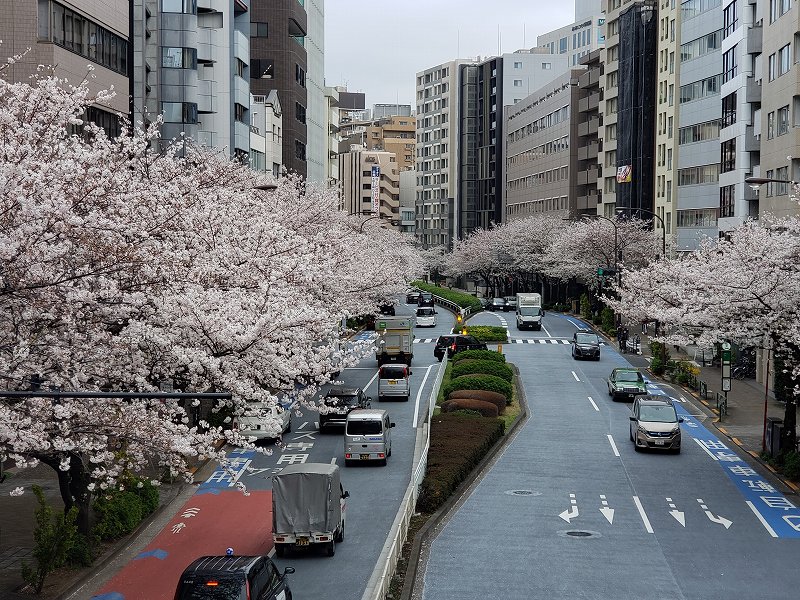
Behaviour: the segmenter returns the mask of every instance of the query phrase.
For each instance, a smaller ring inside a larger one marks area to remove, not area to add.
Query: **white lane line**
[[[308,422],[304,422],[296,429],[298,430],[302,430],[306,426]]]
[[[599,409],[593,398],[589,396],[588,399],[591,404],[595,410],[599,412]]]
[[[319,430],[319,422],[314,422],[315,429]]]
[[[427,369],[424,377],[418,389],[415,401],[415,408],[412,423],[412,427],[416,427],[419,411],[420,401],[425,384],[428,377],[432,368],[439,365],[430,365]]]
[[[560,343],[565,344],[570,344],[572,343],[568,340],[565,339],[560,341],[562,342]]]
[[[612,436],[613,435],[607,434],[607,437],[612,448],[613,453],[616,457],[620,457],[620,455],[618,449]]]
[[[544,325],[542,322],[541,326],[542,330],[546,333],[548,337],[553,337]]]
[[[714,460],[717,461],[719,460],[715,455],[711,453],[707,447],[698,439],[694,437],[694,441]]]
[[[746,501],[746,503],[751,509],[764,527],[773,538],[777,538],[778,536],[777,534],[757,509],[751,501]]]
[[[372,378],[371,378],[363,389],[366,391],[366,389],[367,391],[376,379],[378,377],[379,371],[376,371]]]
[[[646,514],[643,507],[641,502],[638,496],[633,496],[633,500],[635,504],[640,515],[644,525],[647,532],[652,534],[654,531]]]
[[[331,464],[336,464],[337,458],[338,457],[332,457],[331,460]]]
[[[576,381],[580,382],[580,380],[575,371],[572,371],[572,374]]]

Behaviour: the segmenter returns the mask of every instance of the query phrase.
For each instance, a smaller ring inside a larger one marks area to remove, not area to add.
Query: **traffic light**
[[[460,324],[462,323],[463,319],[462,315],[460,314],[458,314],[457,317],[457,323]]]
[[[597,275],[600,277],[608,277],[615,276],[617,271],[611,267],[597,267]]]

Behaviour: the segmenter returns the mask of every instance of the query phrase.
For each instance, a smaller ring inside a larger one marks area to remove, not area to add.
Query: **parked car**
[[[647,394],[646,383],[641,373],[636,368],[614,368],[607,380],[608,393],[615,401],[619,399],[628,400],[633,400],[639,395]]]
[[[503,310],[506,312],[512,311],[516,311],[517,307],[517,300],[516,296],[508,296],[503,298],[504,302]]]
[[[345,463],[346,467],[356,462],[376,461],[381,465],[385,466],[392,453],[391,434],[391,428],[395,428],[395,423],[391,422],[387,411],[374,409],[367,410],[354,410],[348,415],[345,430],[344,448]]]
[[[496,297],[491,300],[487,306],[487,310],[494,311],[500,311],[504,310],[505,304],[505,299],[501,297]]]
[[[630,439],[634,444],[634,450],[639,451],[644,448],[660,450],[670,450],[676,453],[680,453],[681,441],[680,423],[684,420],[677,413],[671,399],[665,396],[648,396],[639,396],[634,401],[630,418]]]
[[[416,304],[420,295],[421,291],[417,289],[413,289],[406,293],[406,304]]]
[[[586,358],[592,359],[598,361],[600,360],[600,340],[598,335],[590,331],[583,330],[574,332],[572,343],[572,355],[573,359]]]
[[[252,598],[262,600],[284,600],[292,597],[286,575],[296,572],[293,567],[285,567],[282,573],[268,556],[237,556],[204,556],[193,561],[183,572],[179,580],[174,600],[194,600],[199,599],[220,600]]]
[[[416,311],[416,327],[436,327],[436,317],[437,311],[432,307],[419,307]]]
[[[417,303],[419,307],[433,306],[435,305],[434,300],[433,294],[425,291],[419,293]]]
[[[329,409],[326,412],[319,415],[319,428],[321,432],[325,426],[332,425],[344,425],[346,420],[347,415],[351,410],[370,407],[371,398],[367,396],[361,388],[354,388],[342,386],[334,386],[330,388],[323,401],[323,405]]]
[[[438,338],[434,347],[434,355],[440,363],[446,354],[449,346],[452,345],[455,335],[443,335]]]
[[[454,335],[451,343],[447,348],[447,354],[449,358],[462,351],[469,350],[488,350],[486,343],[480,341],[470,335]]]
[[[283,434],[291,431],[291,410],[275,404],[259,402],[248,402],[245,414],[234,417],[232,427],[245,437],[253,437],[257,441],[268,439],[274,439]]]
[[[412,373],[410,368],[404,364],[384,364],[379,368],[378,377],[378,401],[383,401],[388,399],[409,401],[410,396],[410,377]]]

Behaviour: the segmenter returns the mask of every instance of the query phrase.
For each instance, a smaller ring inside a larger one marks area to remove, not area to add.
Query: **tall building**
[[[578,121],[574,116],[578,109],[580,93],[578,85],[583,68],[569,71],[514,105],[505,107],[505,145],[506,167],[504,221],[539,214],[548,214],[566,217],[577,214],[577,195]]]
[[[282,110],[277,92],[273,90],[266,96],[251,96],[250,107],[251,122],[250,133],[250,151],[249,162],[252,169],[259,172],[270,173],[277,178],[281,175],[282,155]]]
[[[352,145],[362,145],[366,150],[387,151],[393,153],[396,158],[398,172],[402,172],[414,168],[415,148],[415,131],[416,121],[415,117],[392,116],[366,121],[350,121],[341,128],[342,132],[340,147],[344,151],[348,151]]]
[[[389,152],[365,150],[355,146],[352,151],[340,155],[340,173],[339,177],[342,193],[343,208],[350,214],[359,214],[367,216],[380,216],[388,226],[400,229],[401,225],[399,184],[400,178],[394,155]],[[373,201],[377,201],[378,211],[373,210]]]
[[[307,173],[307,120],[308,98],[306,74],[308,70],[308,54],[306,48],[306,38],[308,30],[308,18],[304,2],[296,0],[251,0],[250,19],[250,83],[254,95],[266,95],[271,90],[277,90],[284,112],[283,158],[286,169],[305,177]]]
[[[583,57],[603,46],[604,42],[604,18],[601,13],[599,0],[584,2],[583,8],[595,10],[595,12],[578,15],[580,0],[576,0],[576,18],[575,22],[537,37],[537,46],[545,48],[552,54],[567,55],[567,66],[572,67],[578,65]]]
[[[326,170],[326,180],[332,187],[338,185],[339,175],[339,160],[338,156],[339,152],[340,132],[340,96],[337,88],[333,87],[325,87],[325,93],[327,116],[327,135],[325,141],[325,156],[327,157]]]
[[[327,124],[328,112],[328,104],[326,99],[324,73],[324,24],[325,0],[305,0],[305,6],[308,16],[308,34],[306,38],[307,62],[306,84],[307,96],[306,115],[307,137],[306,155],[307,161],[307,180],[311,182],[325,183],[329,176],[327,163],[329,159],[326,153],[328,130]]]
[[[119,133],[119,115],[127,116],[130,110],[128,97],[130,66],[129,20],[128,3],[122,0],[100,0],[70,1],[40,0],[36,2],[4,2],[4,14],[0,22],[0,47],[6,56],[23,55],[6,68],[4,75],[8,81],[27,82],[30,76],[37,72],[39,65],[52,66],[55,75],[75,83],[87,79],[89,64],[94,67],[93,78],[87,80],[88,89],[92,92],[114,88],[118,95],[103,104],[96,104],[87,111],[87,118],[114,136]]]
[[[573,114],[572,118],[576,120],[578,125],[577,134],[576,197],[574,213],[570,213],[570,218],[585,214],[596,214],[601,200],[598,182],[602,182],[602,166],[598,157],[600,148],[599,131],[601,126],[600,111],[602,92],[600,85],[603,69],[600,59],[600,50],[595,50],[581,59],[581,65],[587,67],[578,78],[579,99],[577,115]]]

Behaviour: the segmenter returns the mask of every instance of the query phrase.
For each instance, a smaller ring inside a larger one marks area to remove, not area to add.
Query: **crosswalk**
[[[571,344],[571,340],[564,338],[511,338],[508,343],[521,344],[546,344],[567,345]],[[427,344],[436,342],[436,338],[416,338],[413,343],[418,344]],[[605,342],[600,342],[601,347],[607,345]]]

